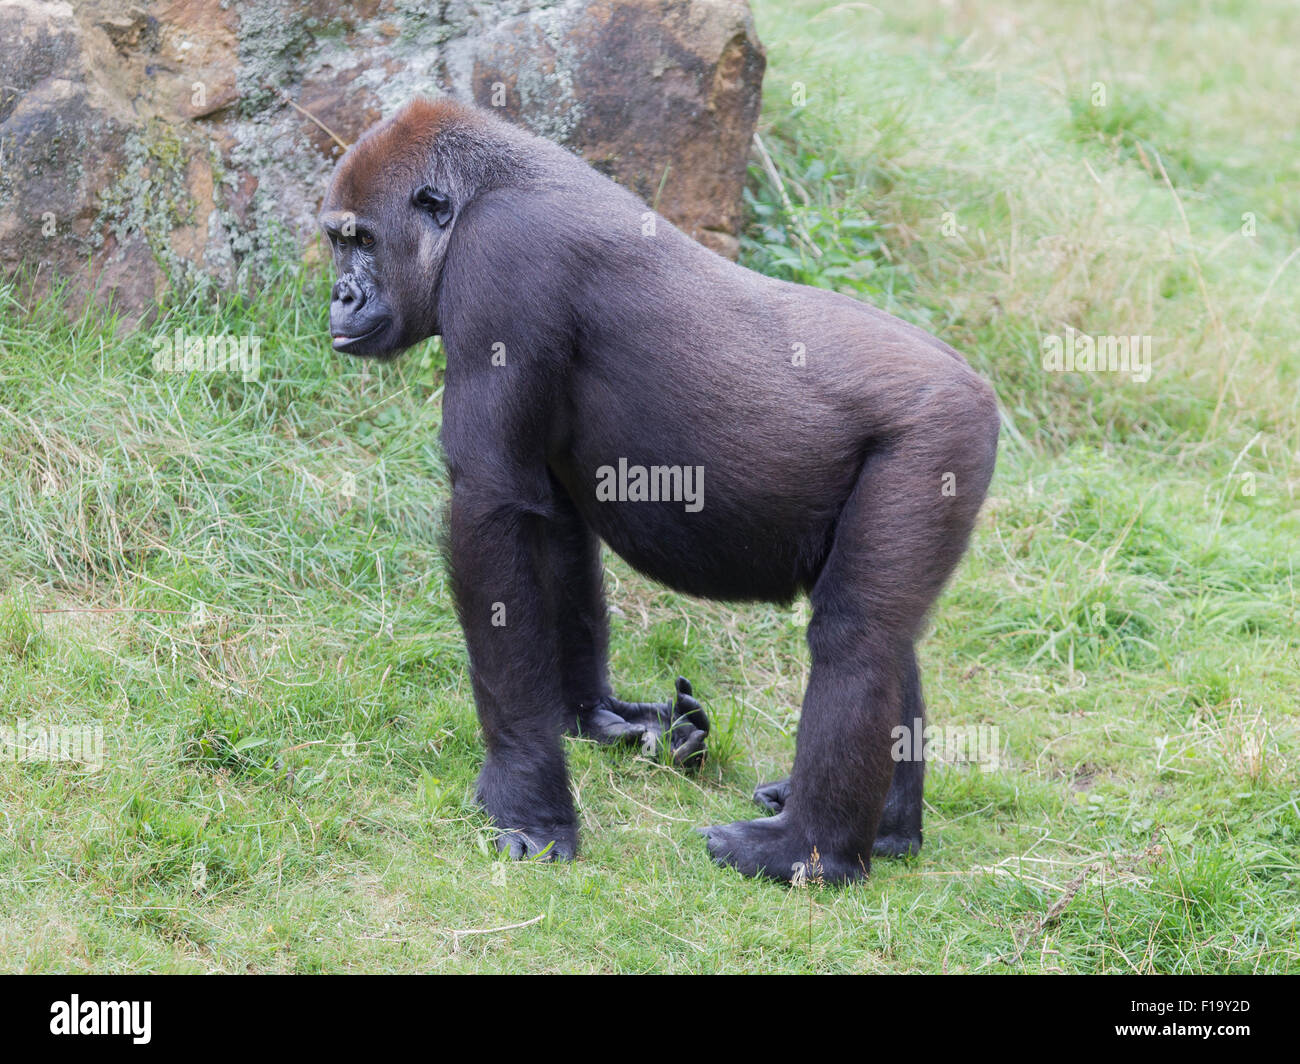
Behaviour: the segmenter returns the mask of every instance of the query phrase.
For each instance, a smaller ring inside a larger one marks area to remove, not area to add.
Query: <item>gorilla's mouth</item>
[[[388,328],[389,322],[385,319],[361,335],[353,336],[337,334],[331,338],[334,350],[356,355],[372,355],[381,353],[383,349],[371,343],[377,338]]]

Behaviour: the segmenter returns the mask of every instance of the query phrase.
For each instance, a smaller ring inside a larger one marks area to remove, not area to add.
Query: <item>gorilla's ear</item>
[[[451,198],[428,184],[419,188],[413,193],[412,200],[416,207],[429,213],[440,227],[445,228],[450,222],[453,216]]]

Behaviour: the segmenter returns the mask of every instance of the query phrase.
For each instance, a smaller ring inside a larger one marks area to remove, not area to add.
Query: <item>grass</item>
[[[944,336],[998,387],[1006,418],[998,475],[971,552],[936,613],[921,655],[933,721],[998,728],[1000,769],[931,766],[923,855],[875,865],[870,881],[844,889],[775,887],[715,868],[691,828],[749,815],[752,785],[786,772],[807,665],[799,610],[697,603],[666,592],[609,558],[614,674],[624,696],[665,697],[678,671],[692,678],[715,718],[714,756],[698,778],[576,740],[567,745],[585,842],[581,861],[561,867],[496,861],[470,794],[482,754],[459,636],[438,551],[446,484],[437,447],[442,363],[433,343],[382,369],[335,357],[322,322],[328,281],[316,268],[287,267],[252,299],[174,304],[148,329],[0,291],[0,726],[101,725],[104,765],[0,761],[0,968],[25,971],[1299,972],[1297,509],[1300,165],[1292,116],[1298,18],[1287,2],[1204,3],[1190,20],[1168,3],[913,4],[904,12],[762,0],[754,5],[770,60],[761,133],[772,166],[754,165],[744,259],[758,269],[855,293]],[[177,330],[261,337],[261,376],[154,373],[151,339]],[[1042,371],[1042,338],[1067,332],[1153,337],[1152,378]]]

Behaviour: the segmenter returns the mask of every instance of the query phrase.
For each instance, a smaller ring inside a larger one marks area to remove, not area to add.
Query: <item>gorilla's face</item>
[[[425,183],[408,188],[395,174],[371,173],[367,193],[357,201],[346,193],[363,185],[349,169],[346,155],[329,191],[319,222],[331,244],[338,279],[332,290],[330,328],[334,349],[353,355],[388,359],[438,331],[436,292],[455,213],[450,197]]]

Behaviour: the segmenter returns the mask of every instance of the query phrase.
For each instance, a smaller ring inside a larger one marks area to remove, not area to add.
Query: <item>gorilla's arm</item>
[[[539,480],[507,459],[492,463],[493,475],[485,478],[471,469],[454,478],[450,514],[450,557],[454,595],[467,642],[475,698],[488,749],[478,788],[478,798],[502,829],[497,846],[519,857],[546,853],[572,858],[577,844],[576,817],[568,788],[561,737],[565,724],[565,705],[556,664],[556,632],[544,603],[545,589],[537,562],[547,539],[546,500],[536,495]]]
[[[554,262],[555,247],[544,232],[529,234],[527,214],[486,199],[467,211],[449,257],[457,266],[440,293],[447,364],[442,441],[452,480],[450,555],[454,592],[469,651],[475,696],[488,751],[478,790],[480,800],[502,829],[497,845],[517,856],[574,856],[578,824],[567,785],[561,734],[567,727],[605,742],[645,741],[657,747],[665,738],[678,762],[699,762],[709,725],[683,679],[674,703],[623,703],[613,698],[606,674],[607,634],[598,545],[548,467],[547,457],[566,433],[564,391],[573,346]],[[462,289],[460,278],[473,279],[474,290]]]

